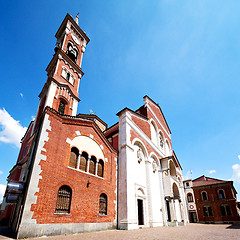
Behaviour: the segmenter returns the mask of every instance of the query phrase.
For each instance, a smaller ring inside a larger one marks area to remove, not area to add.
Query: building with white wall
[[[163,226],[183,224],[188,221],[185,197],[182,178],[182,168],[172,148],[171,137],[171,132],[160,107],[150,97],[144,96],[144,105],[136,111],[126,108],[118,113],[119,119],[118,123],[106,130],[105,135],[119,151],[119,166],[118,189],[118,227],[121,229],[135,229],[141,227],[148,227]]]

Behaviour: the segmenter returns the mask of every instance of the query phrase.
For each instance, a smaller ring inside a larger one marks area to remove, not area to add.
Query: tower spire
[[[78,17],[79,13],[80,12],[78,12],[74,20],[79,26],[79,15]]]

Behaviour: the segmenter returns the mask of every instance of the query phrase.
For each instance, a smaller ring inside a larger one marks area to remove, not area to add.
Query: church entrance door
[[[194,211],[195,212],[190,212],[190,222],[192,223],[196,223],[197,221],[196,212]]]
[[[168,218],[167,221],[170,222],[171,222],[171,217],[170,208],[170,204],[168,200],[166,200],[167,214]]]
[[[143,205],[143,200],[141,199],[137,199],[138,211],[138,225],[144,225],[144,220]]]

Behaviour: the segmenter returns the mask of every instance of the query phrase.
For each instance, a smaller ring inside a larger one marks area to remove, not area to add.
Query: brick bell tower
[[[50,107],[62,114],[76,116],[78,103],[80,101],[78,92],[79,88],[80,80],[84,74],[81,68],[82,58],[85,51],[86,46],[90,40],[82,29],[78,26],[78,14],[74,20],[68,13],[58,30],[55,36],[57,39],[55,50],[55,53],[46,70],[48,78],[39,96],[40,100],[39,105],[36,116],[35,127],[36,128],[38,124],[43,111],[46,106]]]

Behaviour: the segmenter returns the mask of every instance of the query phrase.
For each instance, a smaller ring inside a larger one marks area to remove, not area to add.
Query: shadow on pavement
[[[1,237],[3,236],[8,238],[12,238],[13,240],[13,234],[11,230],[6,226],[4,226],[0,225],[0,239],[3,239]]]
[[[232,224],[231,226],[226,227],[226,229],[240,229],[240,225],[236,225]]]

